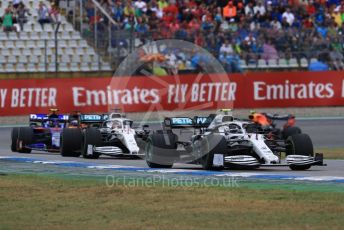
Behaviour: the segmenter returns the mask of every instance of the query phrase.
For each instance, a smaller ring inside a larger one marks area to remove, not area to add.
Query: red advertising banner
[[[191,110],[225,108],[254,108],[291,107],[344,106],[344,72],[336,72],[293,72],[249,73],[245,75],[238,74],[222,75],[192,75],[157,77],[146,77],[82,78],[36,79],[0,80],[0,116],[23,115],[31,113],[47,113],[49,108],[59,108],[61,113],[69,113],[73,111],[92,112],[105,112],[112,108],[120,108],[126,112],[139,112],[163,110]]]

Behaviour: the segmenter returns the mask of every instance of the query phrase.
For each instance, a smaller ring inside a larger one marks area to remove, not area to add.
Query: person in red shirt
[[[191,30],[199,30],[200,28],[200,24],[199,20],[195,17],[188,23],[188,28]]]
[[[180,26],[177,20],[172,21],[169,25],[169,28],[172,34],[173,34],[178,30],[180,29]]]
[[[199,46],[202,47],[204,47],[204,39],[200,32],[197,32],[195,36],[195,38],[194,43]]]
[[[311,17],[307,17],[309,18],[304,19],[303,23],[303,27],[308,29],[313,28],[314,25],[312,20]]]
[[[311,15],[315,14],[316,10],[315,6],[314,5],[314,4],[309,2],[306,8],[308,14]]]
[[[191,0],[187,3],[186,4],[189,9],[190,9],[194,7],[195,7],[199,6],[192,0]]]
[[[174,21],[175,19],[174,15],[171,13],[168,13],[164,14],[164,15],[162,20],[166,23],[168,24]]]
[[[201,11],[199,7],[195,6],[194,5],[191,9],[191,14],[195,17],[196,17],[200,19],[201,15]]]
[[[177,6],[174,4],[172,4],[168,6],[163,9],[164,14],[170,13],[175,17],[176,17],[179,11]]]

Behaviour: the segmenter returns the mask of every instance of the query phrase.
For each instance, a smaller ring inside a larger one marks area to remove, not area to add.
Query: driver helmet
[[[69,123],[73,126],[78,126],[78,120],[73,120]]]
[[[121,128],[121,124],[120,121],[113,121],[112,128],[115,129]]]
[[[59,123],[58,121],[50,120],[46,122],[46,126],[49,127],[53,127],[51,128],[55,127],[58,127]]]

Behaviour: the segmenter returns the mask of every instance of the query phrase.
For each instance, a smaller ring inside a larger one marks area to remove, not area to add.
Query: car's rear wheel
[[[33,136],[34,134],[32,128],[28,127],[20,127],[18,130],[18,139],[17,144],[18,142],[17,148],[18,152],[23,153],[31,153],[31,149],[26,147],[27,146],[31,144],[32,144],[33,140]]]
[[[78,157],[81,155],[82,135],[81,129],[77,128],[64,128],[61,134],[61,156],[66,157]]]
[[[12,129],[11,134],[11,151],[13,152],[17,152],[18,138],[19,130],[20,129],[16,127]]]
[[[100,155],[100,154],[93,151],[93,147],[96,147],[101,146],[102,141],[101,136],[101,134],[99,130],[95,128],[89,128],[85,130],[81,151],[84,158],[93,159],[98,159]]]
[[[314,157],[314,153],[313,144],[309,135],[305,134],[297,134],[290,136],[286,141],[287,147],[286,151],[286,155],[301,155]],[[312,165],[290,165],[289,167],[293,170],[305,170],[309,169]]]
[[[293,135],[300,134],[302,133],[301,129],[299,127],[293,126],[292,127],[288,127],[284,129],[283,128],[282,135],[283,139],[285,140],[289,137]]]
[[[151,134],[148,139],[145,148],[145,157],[147,164],[150,168],[171,168],[175,160],[179,159],[179,155],[176,148],[177,148],[176,141],[177,143],[177,136],[171,132],[162,131],[158,131],[158,132]]]

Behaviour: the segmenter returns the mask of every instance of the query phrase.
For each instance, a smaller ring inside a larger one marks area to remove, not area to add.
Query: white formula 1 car
[[[149,134],[145,150],[146,160],[149,167],[156,168],[170,168],[175,162],[192,163],[197,163],[202,165],[204,169],[221,169],[225,167],[232,168],[257,168],[261,166],[288,166],[293,170],[304,170],[308,169],[313,165],[323,165],[323,159],[322,154],[317,154],[314,157],[312,141],[307,134],[296,134],[289,137],[285,140],[279,140],[275,138],[271,138],[267,135],[259,131],[254,123],[237,119],[225,112],[220,114],[214,114],[207,117],[197,117],[193,118],[183,117],[166,118],[163,123],[163,130],[159,130]],[[285,153],[285,157],[282,157],[282,153]]]
[[[141,155],[141,153],[135,138],[138,131],[132,128],[133,121],[124,117],[121,113],[112,113],[109,115],[92,115],[91,121],[98,123],[102,121],[98,128],[90,126],[84,129],[65,129],[62,135],[62,144],[65,148],[63,149],[73,149],[74,152],[77,152],[85,158],[97,159],[100,155],[121,156],[126,156],[137,157]],[[77,141],[74,140],[81,140]]]

